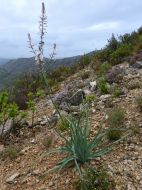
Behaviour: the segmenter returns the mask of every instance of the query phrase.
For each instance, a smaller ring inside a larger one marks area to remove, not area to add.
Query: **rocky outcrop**
[[[133,56],[132,56],[130,60],[130,63],[133,67],[133,64],[136,64],[136,62],[141,61],[142,61],[142,50],[140,50],[140,51]]]
[[[120,83],[122,79],[125,74],[125,69],[123,67],[117,66],[115,66],[111,68],[106,75],[106,79],[108,83],[112,84],[113,83]]]

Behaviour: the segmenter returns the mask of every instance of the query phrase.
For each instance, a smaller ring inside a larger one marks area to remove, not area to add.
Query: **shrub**
[[[117,108],[113,109],[112,110],[109,114],[108,120],[109,128],[109,129],[107,133],[107,138],[111,141],[115,141],[119,139],[120,139],[120,138],[122,134],[123,129],[120,128],[122,125],[124,121],[124,110],[123,110],[119,108],[115,109]]]
[[[122,135],[122,131],[120,129],[116,128],[113,127],[112,129],[112,127],[108,130],[107,137],[110,141],[115,141],[119,139],[120,139],[121,135]]]
[[[0,153],[0,160],[4,161],[5,160],[8,158],[12,160],[18,157],[20,153],[21,149],[19,147],[15,146],[8,146],[6,149],[1,152]]]
[[[36,97],[38,98],[42,98],[41,99],[45,97],[45,91],[41,89],[38,89],[36,93]]]
[[[113,33],[111,37],[108,41],[107,48],[110,52],[114,51],[118,48],[119,44],[119,43],[114,34]]]
[[[75,183],[75,189],[78,190],[105,190],[114,189],[115,187],[115,183],[112,181],[110,181],[110,177],[109,176],[105,170],[100,170],[96,171],[92,169],[88,169],[85,173],[84,176],[84,180],[79,180],[79,181]]]
[[[90,94],[86,96],[86,102],[91,103],[95,101],[96,99],[96,95],[94,94]]]
[[[132,46],[129,44],[123,44],[119,46],[119,48],[110,55],[110,59],[112,64],[115,65],[121,62],[122,61],[122,57],[123,58],[130,55],[132,52]]]
[[[6,125],[6,123],[10,120],[11,120],[12,126],[16,126],[14,125],[19,122],[25,115],[22,114],[25,112],[20,112],[18,107],[17,104],[13,103],[10,103],[9,101],[10,97],[9,99],[9,95],[6,91],[0,93],[0,127],[2,127],[1,136],[3,139],[3,135]]]
[[[63,132],[68,130],[69,128],[69,123],[67,119],[68,118],[63,117],[62,119],[59,119],[56,126],[59,130]]]
[[[108,121],[109,126],[112,127],[117,127],[122,126],[122,125],[124,121],[124,110],[120,108],[115,108],[111,110],[109,114]]]
[[[27,109],[28,93],[31,92],[34,94],[36,94],[36,93],[40,87],[40,89],[44,89],[44,86],[43,81],[40,75],[41,74],[34,72],[36,73],[29,73],[25,74],[18,79],[20,80],[16,80],[14,83],[14,86],[12,90],[10,90],[10,101],[16,103],[20,109]]]
[[[53,137],[51,136],[47,136],[49,137],[44,138],[42,142],[42,143],[46,150],[48,150],[51,146],[53,143]]]
[[[104,76],[111,67],[112,66],[108,63],[104,63],[100,65],[100,69],[99,69],[98,73],[100,76]]]
[[[80,76],[82,80],[89,78],[90,73],[91,72],[87,71],[80,74],[82,75]]]
[[[91,57],[89,55],[85,55],[81,57],[77,64],[77,69],[79,69],[77,70],[82,69],[89,65],[91,61]]]
[[[142,111],[142,96],[140,96],[136,98],[137,105],[141,113]]]
[[[104,77],[107,72],[111,67],[111,65],[107,62],[102,63],[98,60],[97,60],[93,62],[92,65],[91,64],[93,71],[94,69],[95,74],[99,76],[100,77]]]
[[[98,88],[101,95],[107,94],[108,92],[107,84],[105,78],[100,78],[98,84]]]
[[[123,94],[122,90],[119,86],[115,85],[116,86],[112,86],[109,90],[110,92],[113,96],[114,97],[116,98],[121,96]]]

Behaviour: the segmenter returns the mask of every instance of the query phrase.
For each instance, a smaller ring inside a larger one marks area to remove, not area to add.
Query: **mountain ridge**
[[[0,89],[7,87],[12,84],[12,82],[22,74],[29,72],[35,72],[37,69],[38,68],[35,62],[35,58],[33,57],[29,57],[31,58],[23,58],[13,59],[8,61],[1,65],[0,66]],[[82,56],[80,55],[76,56],[64,58],[56,59],[53,62],[48,65],[48,69],[51,70],[57,68],[62,65],[66,66],[70,66],[69,67],[76,63]],[[48,64],[49,60],[48,57],[47,59],[46,57],[45,59]]]

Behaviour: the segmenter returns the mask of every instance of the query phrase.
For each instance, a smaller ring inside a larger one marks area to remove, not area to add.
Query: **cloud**
[[[58,48],[58,57],[63,57],[86,53],[95,49],[103,47],[112,33],[119,34],[123,34],[127,32],[131,32],[141,26],[142,11],[141,10],[142,4],[141,0],[95,0],[88,0],[90,1],[82,0],[45,0],[46,7],[48,19],[48,27],[46,41],[46,51],[48,55],[53,43],[56,43]],[[0,57],[22,57],[33,56],[29,52],[27,45],[27,33],[30,32],[35,43],[38,43],[38,24],[40,13],[42,0],[0,0],[0,45]]]
[[[95,31],[108,30],[115,29],[119,27],[119,23],[117,22],[105,22],[103,23],[95,24],[89,27],[88,26],[88,30]]]

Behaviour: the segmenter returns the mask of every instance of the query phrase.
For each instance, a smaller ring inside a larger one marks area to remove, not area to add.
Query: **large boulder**
[[[84,91],[80,90],[78,90],[73,96],[67,99],[67,102],[71,105],[76,106],[80,105],[85,97],[85,95]]]
[[[68,95],[69,91],[68,86],[66,87],[62,90],[54,95],[53,100],[56,104],[60,105],[63,101],[65,101]]]
[[[61,105],[65,106],[64,105],[65,102],[65,104],[68,103],[70,105],[75,105],[75,106],[80,104],[81,103],[83,98],[85,95],[85,94],[82,89],[84,88],[85,83],[81,80],[75,80],[64,86],[64,88],[59,92],[54,95],[53,100],[56,104],[60,106]]]
[[[122,79],[125,74],[125,68],[119,66],[115,66],[111,68],[106,75],[106,80],[109,84],[116,83],[120,83]]]

